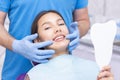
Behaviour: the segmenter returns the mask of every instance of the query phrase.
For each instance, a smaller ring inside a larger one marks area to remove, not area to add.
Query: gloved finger
[[[31,41],[37,38],[38,34],[36,33],[34,34],[33,34],[24,38],[25,39]]]
[[[40,60],[40,63],[46,63],[50,60]]]
[[[76,48],[75,46],[71,47],[68,47],[68,49],[70,52]]]
[[[70,51],[74,50],[79,44],[74,44],[74,46],[69,46],[68,49]]]
[[[54,55],[49,55],[39,56],[37,55],[31,60],[35,62],[45,62]],[[43,60],[44,61],[42,61],[42,60]]]
[[[50,55],[52,55],[56,52],[53,50],[37,50],[36,54],[39,56]]]
[[[68,39],[73,39],[77,37],[78,36],[80,36],[75,32],[71,34],[69,34],[65,37]]]
[[[52,58],[53,55],[49,54],[50,55],[38,56],[38,60],[39,58],[40,60],[43,59],[47,59]]]
[[[48,54],[50,55],[40,55],[36,54],[35,56],[34,54],[34,58],[33,56],[31,61],[42,63],[41,62],[47,62],[50,57],[51,59],[52,55]],[[42,60],[43,60],[44,61],[42,61]]]
[[[46,42],[34,43],[34,47],[39,48],[45,47],[50,45],[53,44],[53,41],[44,41]]]
[[[40,63],[44,63],[48,62],[48,59],[42,59],[36,58],[32,60],[35,62]]]
[[[69,28],[70,33],[74,31],[76,28],[77,27],[78,29],[78,23],[77,22],[73,22],[73,24],[72,22]]]
[[[72,46],[79,43],[79,38],[78,38],[74,39],[74,40],[70,42],[69,46]]]

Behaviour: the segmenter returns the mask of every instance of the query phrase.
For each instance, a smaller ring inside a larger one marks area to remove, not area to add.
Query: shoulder
[[[6,14],[9,10],[10,4],[10,0],[0,0],[0,11],[6,12]]]

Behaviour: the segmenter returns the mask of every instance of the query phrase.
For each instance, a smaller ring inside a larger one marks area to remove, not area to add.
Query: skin
[[[88,14],[88,11],[87,6],[86,8],[78,9],[74,11],[73,16],[74,21],[77,21],[78,22],[78,26],[80,35],[80,37],[83,37],[88,31],[90,27],[90,22]]]
[[[104,66],[98,75],[97,80],[114,80],[113,74],[112,74],[110,66],[105,66],[105,68]]]
[[[7,13],[0,11],[0,45],[1,45],[11,50],[12,50],[12,46],[13,40],[15,40],[7,31],[4,26],[4,24]]]

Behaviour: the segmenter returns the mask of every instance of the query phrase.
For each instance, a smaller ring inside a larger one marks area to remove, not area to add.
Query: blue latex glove
[[[120,20],[118,20],[116,21],[117,29],[117,34],[116,32],[115,40],[120,40]]]
[[[72,22],[69,28],[69,33],[71,33],[67,35],[66,38],[69,39],[70,39],[70,43],[68,48],[70,52],[76,48],[78,46],[79,42],[80,34],[79,35],[78,23],[77,22],[73,22],[73,24]]]
[[[50,41],[43,42],[37,43],[33,43],[32,40],[36,39],[38,35],[39,34],[32,34],[34,35],[27,36],[21,40],[14,40],[12,45],[13,51],[22,55],[32,61],[40,63],[44,63],[48,61],[47,58],[51,58],[52,56],[55,52],[54,50],[43,50],[38,48],[43,48],[44,47],[52,44],[54,42]]]

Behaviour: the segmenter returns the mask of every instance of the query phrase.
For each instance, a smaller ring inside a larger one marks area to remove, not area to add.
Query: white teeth
[[[58,36],[60,37],[56,37],[55,40],[55,41],[63,38],[63,36]]]

